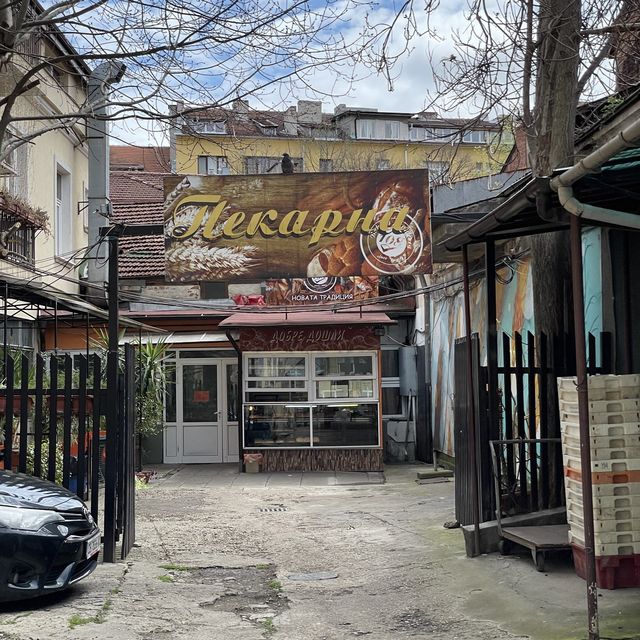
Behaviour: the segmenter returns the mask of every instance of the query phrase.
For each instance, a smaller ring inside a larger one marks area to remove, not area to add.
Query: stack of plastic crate
[[[591,456],[591,467],[588,471],[592,484],[597,583],[600,588],[640,587],[640,375],[604,375],[588,377],[589,411],[589,441]],[[576,571],[581,577],[585,578],[585,542],[583,509],[582,476],[576,378],[558,378],[558,387],[568,524]]]

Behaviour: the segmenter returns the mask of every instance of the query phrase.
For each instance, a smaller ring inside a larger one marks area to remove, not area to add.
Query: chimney
[[[308,124],[322,124],[322,102],[318,101],[298,100],[298,122]]]
[[[235,100],[234,99],[232,107],[234,112],[238,114],[244,114],[248,113],[250,109],[248,100],[239,99],[239,98]]]
[[[297,135],[298,131],[297,127],[298,119],[297,110],[295,106],[290,106],[284,113],[283,121],[284,129],[285,133],[292,135]]]

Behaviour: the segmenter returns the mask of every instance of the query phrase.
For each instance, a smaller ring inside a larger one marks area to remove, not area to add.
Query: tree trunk
[[[531,157],[533,173],[537,176],[550,176],[554,169],[573,164],[578,75],[580,59],[579,54],[581,14],[579,2],[568,2],[564,0],[543,0],[540,4],[539,30],[538,35],[540,43],[537,53],[536,96],[533,122],[530,127],[530,139],[533,143]],[[570,279],[569,243],[567,233],[551,233],[532,237],[531,241],[534,306],[536,329],[554,335],[564,331],[571,316],[571,300],[566,298]]]
[[[574,158],[575,123],[577,103],[581,14],[580,2],[563,0],[543,0],[540,4],[540,11],[538,36],[540,43],[537,53],[536,95],[533,121],[530,126],[531,154],[531,166],[535,176],[550,176],[555,169],[573,164]],[[572,313],[569,236],[567,232],[556,232],[531,237],[533,298],[536,330],[547,334],[552,345],[552,336],[570,333]],[[559,427],[556,383],[551,376],[546,376],[548,405],[541,411],[546,411],[551,437],[561,435],[555,430]],[[551,472],[551,496],[559,496],[560,492],[554,482],[562,476],[557,466],[563,463],[556,459],[551,464],[557,468]],[[544,206],[545,196],[541,194],[539,206]]]

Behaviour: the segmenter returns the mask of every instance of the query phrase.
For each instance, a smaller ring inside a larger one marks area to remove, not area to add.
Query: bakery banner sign
[[[426,170],[392,170],[388,171],[232,176],[186,176],[176,183],[176,176],[166,180],[165,225],[166,278],[173,282],[255,280],[282,278],[338,278],[350,276],[375,276],[431,273],[431,257],[428,174]]]
[[[364,276],[334,277],[322,276],[313,278],[299,279],[271,279],[266,281],[266,305],[310,305],[333,302],[347,302],[378,297],[378,276]]]

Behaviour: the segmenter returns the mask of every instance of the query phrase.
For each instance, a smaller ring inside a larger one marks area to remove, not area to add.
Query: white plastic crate
[[[631,435],[640,436],[640,422],[634,422],[613,424],[606,424],[591,423],[589,426],[590,437],[611,437]],[[561,434],[575,438],[579,438],[580,433],[578,422],[561,422]]]
[[[640,458],[629,458],[625,459],[601,460],[591,459],[591,471],[595,473],[602,472],[607,473],[611,473],[633,471],[640,471]],[[563,452],[563,463],[565,467],[578,471],[582,471],[581,461],[578,450],[577,456]]]
[[[611,533],[626,533],[640,531],[640,518],[621,518],[615,519],[606,519],[594,520],[594,531],[600,533],[604,532]],[[567,520],[571,528],[577,527],[584,530],[584,522],[581,511],[575,511],[567,512]]]
[[[640,432],[636,435],[608,436],[589,436],[589,444],[592,452],[600,449],[626,449],[630,450],[634,448],[640,450]],[[563,446],[571,447],[575,449],[580,449],[580,436],[572,433],[563,433],[561,436]]]
[[[596,547],[607,545],[633,545],[640,544],[640,532],[616,533],[597,532],[593,534]],[[584,531],[578,527],[571,527],[569,533],[569,542],[585,546]],[[597,555],[618,555],[616,554],[604,554],[596,552]]]
[[[618,532],[606,532],[594,531],[594,537],[596,544],[626,544],[636,542],[640,542],[640,531]],[[584,531],[581,525],[573,524],[570,527],[570,536],[575,542],[584,546]]]
[[[589,408],[589,413],[598,414],[606,413],[607,414],[618,414],[628,412],[640,412],[640,400],[636,399],[608,400],[594,401],[589,398],[588,406]],[[572,414],[578,414],[578,403],[560,400],[560,410],[565,413]]]
[[[614,375],[592,376],[588,376],[588,396],[590,401],[616,400],[631,399],[640,399],[640,375],[636,374],[618,376]],[[561,401],[573,402],[577,402],[578,395],[577,390],[577,380],[575,377],[558,379],[558,396]]]
[[[640,446],[636,446],[617,448],[592,447],[590,449],[592,461],[610,461],[615,460],[640,459]],[[575,447],[568,444],[563,444],[563,454],[573,457],[580,458],[580,447]]]
[[[596,556],[611,556],[634,555],[640,554],[640,542],[628,542],[630,543],[618,544],[596,544],[594,551]]]
[[[608,484],[592,484],[593,497],[608,497],[631,496],[640,496],[640,483],[625,483],[615,484],[612,483]],[[565,476],[565,488],[567,495],[571,494],[576,495],[582,495],[582,486],[581,482]]]
[[[591,450],[604,448],[619,449],[631,448],[635,447],[640,449],[640,428],[638,434],[611,436],[606,435],[600,436],[590,436],[589,439]],[[572,433],[564,432],[561,437],[563,445],[576,448],[580,448],[580,437]]]
[[[608,425],[626,423],[640,423],[640,412],[636,411],[612,412],[594,412],[590,411],[588,418],[590,426],[595,424]],[[568,411],[560,408],[560,422],[579,427],[579,418],[578,411]]]
[[[637,513],[636,517],[640,518],[640,495],[612,496],[607,496],[593,495],[592,500],[594,510],[613,509],[631,509]],[[582,492],[577,492],[567,488],[566,500],[568,504],[577,505],[582,509],[583,501]]]
[[[621,521],[624,520],[640,520],[640,509],[634,508],[597,507],[594,505],[593,511],[594,521],[599,522],[609,520]],[[583,513],[583,504],[580,502],[568,500],[567,501],[567,516],[569,520],[573,521],[573,515],[576,514],[581,518]]]

